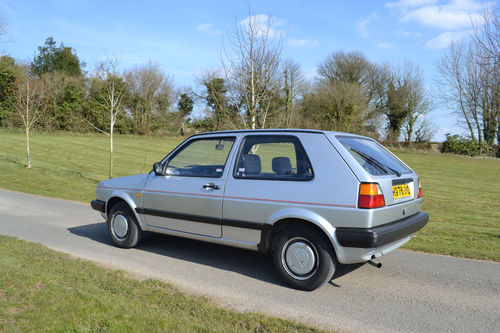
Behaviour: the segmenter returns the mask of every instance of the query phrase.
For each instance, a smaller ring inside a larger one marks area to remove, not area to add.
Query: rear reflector
[[[379,184],[373,183],[361,183],[360,186],[358,205],[358,208],[363,208],[367,209],[383,207],[385,206],[385,202],[383,194],[380,188]]]

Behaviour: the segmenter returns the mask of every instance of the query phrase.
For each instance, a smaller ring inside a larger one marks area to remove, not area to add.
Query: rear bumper
[[[105,211],[105,207],[106,203],[104,201],[98,200],[92,200],[91,203],[91,207],[95,210],[100,211],[98,212],[104,213]]]
[[[366,248],[375,248],[394,242],[418,231],[426,225],[429,217],[427,213],[420,212],[411,216],[383,225],[371,228],[348,228],[340,227],[336,229],[336,236],[340,245],[345,247]]]

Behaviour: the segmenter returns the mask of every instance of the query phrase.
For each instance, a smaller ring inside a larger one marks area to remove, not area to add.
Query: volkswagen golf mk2
[[[98,184],[91,206],[102,213],[107,222],[110,237],[118,247],[128,248],[137,246],[145,230],[266,252],[272,255],[277,273],[288,286],[304,290],[314,290],[331,279],[337,264],[368,262],[401,246],[410,240],[411,236],[428,222],[428,214],[421,212],[422,188],[418,175],[399,159],[373,139],[353,134],[310,130],[244,130],[205,133],[191,136],[155,165],[150,173],[106,180]]]

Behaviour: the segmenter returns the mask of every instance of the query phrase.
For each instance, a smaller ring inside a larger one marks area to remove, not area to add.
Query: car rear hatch
[[[418,199],[420,185],[418,176],[403,162],[393,154],[373,139],[359,136],[344,134],[338,134],[334,137],[345,149],[348,153],[339,151],[360,181],[362,183],[375,183],[379,185],[384,197],[385,206],[390,206],[412,201]]]

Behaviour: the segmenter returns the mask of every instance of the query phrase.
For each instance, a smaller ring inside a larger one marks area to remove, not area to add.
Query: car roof
[[[344,132],[326,131],[322,130],[302,129],[244,129],[240,130],[236,130],[216,131],[200,133],[191,136],[194,137],[206,135],[226,134],[247,133],[300,133],[323,134],[327,134],[351,136],[364,137],[360,135]]]

